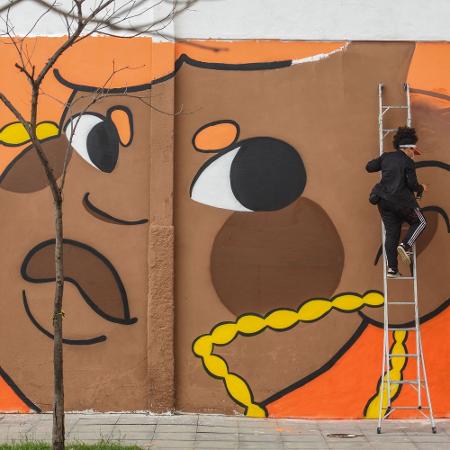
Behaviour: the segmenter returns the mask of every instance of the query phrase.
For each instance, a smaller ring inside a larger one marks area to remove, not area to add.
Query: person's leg
[[[409,229],[405,237],[402,241],[402,245],[406,250],[410,250],[419,236],[423,231],[427,224],[426,220],[419,208],[412,209],[412,208],[402,212],[403,219],[410,225]]]
[[[402,220],[392,207],[391,209],[388,203],[382,200],[378,205],[379,211],[385,227],[385,249],[388,262],[388,268],[396,272],[398,271],[397,248],[400,238]]]

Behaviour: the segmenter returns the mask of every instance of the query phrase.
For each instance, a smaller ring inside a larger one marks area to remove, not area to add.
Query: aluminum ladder
[[[387,418],[396,410],[417,410],[426,418],[430,420],[432,432],[436,434],[436,425],[434,420],[421,339],[418,303],[418,292],[416,262],[416,245],[413,246],[411,276],[405,276],[394,278],[387,278],[387,260],[385,252],[385,228],[382,222],[383,275],[384,285],[384,327],[382,373],[380,383],[380,395],[377,433],[381,434],[382,421]],[[406,98],[406,105],[384,105],[383,100],[384,85],[380,83],[378,87],[379,99],[379,113],[378,117],[379,133],[379,143],[380,157],[384,151],[384,139],[397,129],[384,128],[384,119],[387,112],[393,110],[405,110],[407,117],[406,123],[409,128],[412,123],[409,85],[405,83],[403,87]],[[416,353],[392,353],[389,344],[389,333],[396,331],[415,332]],[[390,370],[392,358],[400,358],[415,359],[417,367],[416,379],[408,380],[391,380]],[[393,406],[391,398],[391,385],[408,385],[417,391],[417,405],[411,406]],[[414,307],[414,327],[389,327],[389,308],[391,304],[393,307],[408,308]],[[400,282],[413,282],[413,301],[390,301],[388,285],[392,282],[399,283]],[[427,404],[423,406],[423,393],[425,393]],[[383,407],[385,394],[387,398],[387,405]]]

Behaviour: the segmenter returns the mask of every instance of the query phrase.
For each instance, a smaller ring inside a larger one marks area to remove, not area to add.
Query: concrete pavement
[[[450,450],[450,420],[438,421],[438,433],[433,435],[429,424],[424,421],[385,421],[382,435],[376,435],[376,422],[367,420],[341,421],[315,421],[279,419],[253,419],[237,416],[199,415],[193,414],[177,415],[120,414],[70,413],[66,415],[66,432],[68,442],[78,442],[93,443],[101,440],[120,443],[124,445],[136,445],[144,449],[173,449],[182,450],[205,449],[209,450],[226,449],[280,450],[289,449],[323,449],[444,450]],[[50,441],[52,418],[50,414],[32,414],[24,415],[9,414],[0,416],[0,442],[37,441]]]

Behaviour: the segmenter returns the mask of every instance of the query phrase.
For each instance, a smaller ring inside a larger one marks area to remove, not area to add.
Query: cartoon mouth
[[[53,340],[54,335],[42,326],[37,320],[32,313],[29,305],[25,290],[22,290],[22,298],[26,314],[34,326],[43,334]],[[64,344],[73,345],[91,345],[106,341],[107,337],[105,335],[101,335],[96,337],[87,339],[71,339],[63,338],[62,340]]]
[[[95,313],[107,321],[124,325],[131,325],[137,322],[137,318],[131,317],[125,288],[116,269],[106,257],[93,248],[81,242],[68,239],[64,239],[64,281],[74,285],[85,302]],[[24,280],[36,284],[55,282],[54,254],[55,248],[55,240],[51,239],[40,243],[30,250],[22,263],[21,274]],[[53,338],[53,335],[38,322],[31,312],[25,292],[23,292],[23,300],[25,311],[33,325],[47,337]],[[63,339],[66,344],[90,345],[106,340],[106,336],[102,335],[89,339]]]
[[[147,223],[149,219],[143,219],[135,220],[131,221],[118,218],[111,215],[105,212],[94,205],[88,198],[90,193],[88,191],[83,197],[83,202],[82,200],[83,205],[88,212],[95,217],[100,220],[110,223],[122,225],[138,225]]]

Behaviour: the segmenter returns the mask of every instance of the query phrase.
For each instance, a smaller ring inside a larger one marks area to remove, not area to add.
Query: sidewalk
[[[66,432],[68,442],[80,442],[93,443],[100,440],[119,442],[124,445],[136,445],[145,449],[174,449],[181,450],[204,449],[212,450],[221,449],[243,449],[266,450],[297,449],[328,449],[439,450],[450,449],[450,420],[441,420],[437,422],[438,434],[432,435],[430,425],[424,421],[386,421],[381,435],[376,435],[376,422],[367,420],[343,421],[320,421],[260,419],[206,415],[187,415],[161,416],[141,414],[117,414],[71,413],[66,415]],[[48,414],[30,414],[26,415],[0,415],[0,442],[35,441],[49,441],[51,437],[52,416]],[[335,434],[350,434],[350,437],[340,437]]]

